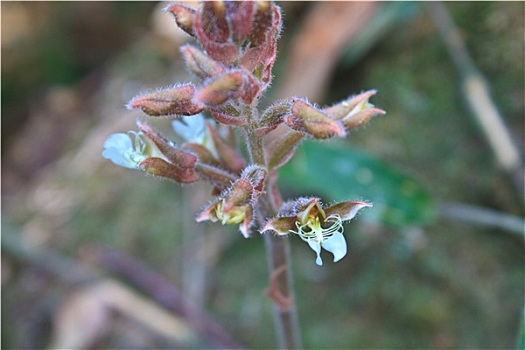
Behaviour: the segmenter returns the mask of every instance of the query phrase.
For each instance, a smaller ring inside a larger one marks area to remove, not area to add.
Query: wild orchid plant
[[[316,264],[322,265],[321,247],[333,254],[335,262],[343,258],[347,251],[342,222],[350,221],[361,209],[373,205],[363,201],[349,201],[323,206],[319,198],[303,197],[283,203],[276,181],[279,169],[291,159],[299,143],[305,138],[326,139],[345,136],[349,130],[363,125],[375,115],[385,113],[368,102],[375,91],[367,91],[329,107],[320,108],[300,98],[277,101],[261,112],[258,107],[260,99],[272,81],[272,69],[276,59],[277,45],[282,25],[280,8],[270,1],[251,2],[215,1],[203,3],[197,10],[176,3],[165,10],[173,14],[179,28],[196,39],[204,50],[188,44],[180,48],[187,67],[201,82],[179,84],[134,98],[127,104],[129,109],[140,109],[150,117],[173,117],[173,128],[186,142],[178,146],[141,120],[137,122],[139,131],[111,135],[104,144],[103,156],[120,166],[142,170],[149,174],[183,183],[206,182],[212,185],[214,197],[197,216],[196,220],[238,225],[243,236],[247,238],[257,231],[265,234],[271,270],[270,288],[267,293],[274,301],[280,345],[288,348],[300,346],[291,282],[288,241],[285,236],[295,233],[317,254]],[[248,156],[246,160],[236,146],[234,129],[243,135]]]

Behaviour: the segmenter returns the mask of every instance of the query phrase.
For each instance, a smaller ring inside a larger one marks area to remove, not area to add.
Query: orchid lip
[[[299,235],[303,240],[307,241],[311,239],[318,242],[323,242],[330,237],[336,232],[343,232],[342,220],[339,214],[332,214],[327,217],[324,220],[325,223],[332,223],[329,227],[323,228],[319,219],[319,217],[309,218],[306,223],[301,225],[299,221],[296,222],[297,231],[291,230],[290,229],[290,233],[295,233]]]

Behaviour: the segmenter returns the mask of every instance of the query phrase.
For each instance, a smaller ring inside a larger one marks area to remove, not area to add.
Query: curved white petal
[[[176,133],[187,141],[202,144],[205,136],[205,118],[200,114],[192,116],[184,116],[179,120],[174,120],[172,123],[173,128]]]
[[[347,247],[345,239],[342,233],[336,231],[333,235],[320,244],[326,250],[330,252],[334,255],[334,262],[337,262],[345,256],[347,252]]]
[[[311,249],[315,251],[317,255],[316,262],[317,265],[322,266],[323,263],[321,258],[320,256],[321,248],[321,244],[318,242],[317,242],[312,239],[308,239],[307,242],[309,245]]]
[[[130,149],[132,148],[132,142],[128,134],[122,133],[117,133],[109,136],[104,143],[104,148]]]
[[[117,133],[109,136],[104,143],[104,149],[102,153],[103,157],[110,160],[115,164],[124,167],[134,169],[138,168],[138,164],[147,157],[143,152],[145,150],[140,150],[140,152],[134,149],[134,145],[129,134]],[[135,137],[139,137],[136,134]]]

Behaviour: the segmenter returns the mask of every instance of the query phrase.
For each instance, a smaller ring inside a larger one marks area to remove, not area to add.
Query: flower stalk
[[[280,237],[272,235],[264,235],[268,267],[270,274],[270,286],[267,292],[267,296],[273,300],[274,321],[279,348],[284,349],[298,349],[302,348],[299,323],[297,312],[291,267],[291,254],[289,241],[288,237]],[[252,133],[248,135],[248,149],[252,162],[262,166],[266,166],[265,154],[261,137],[259,137]],[[258,213],[260,218],[273,217],[277,215],[277,205],[272,200],[270,194],[270,189],[267,189],[261,200]]]

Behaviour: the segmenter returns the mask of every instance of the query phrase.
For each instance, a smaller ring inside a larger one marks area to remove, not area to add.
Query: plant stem
[[[270,287],[268,291],[269,295],[275,293],[282,297],[283,302],[279,302],[278,297],[272,297],[274,310],[274,321],[278,339],[279,348],[284,349],[295,349],[302,348],[300,336],[300,332],[292,280],[290,245],[287,237],[279,237],[269,234],[265,234],[265,242],[267,253],[267,258],[270,274]],[[266,167],[265,157],[262,138],[256,136],[252,133],[248,132],[247,139],[249,154],[253,163]],[[259,199],[259,220],[264,220],[277,214],[277,210],[269,195],[269,189],[267,189],[265,194]]]
[[[300,336],[300,331],[293,289],[290,259],[290,252],[289,241],[287,237],[279,237],[266,234],[265,239],[269,269],[272,271],[271,276],[275,276],[279,291],[291,302],[284,307],[278,304],[274,300],[274,321],[278,339],[279,348],[284,349],[298,349],[302,348]],[[281,274],[276,271],[282,266],[286,266]]]

